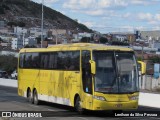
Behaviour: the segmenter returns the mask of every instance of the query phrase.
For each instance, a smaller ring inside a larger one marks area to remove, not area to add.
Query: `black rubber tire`
[[[33,102],[33,100],[30,89],[27,94],[27,101],[32,104]]]
[[[37,105],[41,102],[38,100],[38,94],[36,90],[34,90],[33,95],[33,102],[36,106]]]
[[[81,101],[80,97],[79,96],[76,98],[75,105],[75,109],[79,114],[83,114],[84,113],[84,109],[82,108],[80,103]]]

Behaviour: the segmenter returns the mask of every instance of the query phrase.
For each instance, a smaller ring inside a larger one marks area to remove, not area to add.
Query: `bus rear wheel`
[[[36,105],[40,104],[39,103],[38,97],[37,90],[34,90],[33,95],[33,103]]]
[[[76,98],[75,104],[75,108],[76,110],[79,114],[83,114],[84,112],[84,110],[81,105],[81,100],[79,96]]]
[[[33,100],[32,95],[30,90],[28,90],[27,95],[27,99],[29,103],[33,103]]]

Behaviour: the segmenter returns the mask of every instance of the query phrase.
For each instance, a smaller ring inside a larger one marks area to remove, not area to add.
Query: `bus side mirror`
[[[96,74],[96,65],[95,61],[91,60],[88,62],[90,62],[91,68],[91,72],[92,74]]]

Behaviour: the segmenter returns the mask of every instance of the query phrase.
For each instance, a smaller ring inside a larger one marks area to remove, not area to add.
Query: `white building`
[[[48,30],[52,33],[52,35],[58,36],[56,35],[66,35],[67,34],[67,30],[63,29],[52,29]]]
[[[12,38],[11,48],[15,50],[20,49],[26,46],[27,45],[32,46],[37,44],[37,39],[36,41],[35,37],[31,37],[25,38],[22,36],[17,37],[19,38]]]
[[[0,28],[4,28],[5,24],[5,22],[4,21],[0,21]]]
[[[17,50],[20,46],[21,44],[22,46],[22,42],[19,41],[18,38],[12,38],[11,47],[12,49]]]
[[[23,46],[29,45],[30,46],[37,45],[37,39],[36,41],[35,37],[27,37],[29,38],[25,38],[23,42]]]
[[[91,38],[92,37],[92,33],[85,33],[87,32],[83,33],[73,34],[73,38],[75,39],[72,39],[72,42],[79,42],[83,37],[87,37]]]
[[[0,35],[0,37],[2,40],[6,42],[10,42],[12,38],[13,37],[9,36]]]
[[[36,37],[37,37],[41,36],[42,32],[41,33],[41,28],[32,27],[34,28],[30,28],[29,31],[30,35]],[[47,29],[43,29],[43,36],[47,36],[48,29],[47,31]]]
[[[14,33],[19,35],[22,34],[27,34],[27,29],[20,27],[14,27]]]

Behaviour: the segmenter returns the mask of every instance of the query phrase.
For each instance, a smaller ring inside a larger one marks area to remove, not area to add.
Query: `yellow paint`
[[[141,69],[140,67],[141,71],[141,73],[143,76],[146,72],[146,63],[142,61],[138,61],[138,64],[139,62]]]

